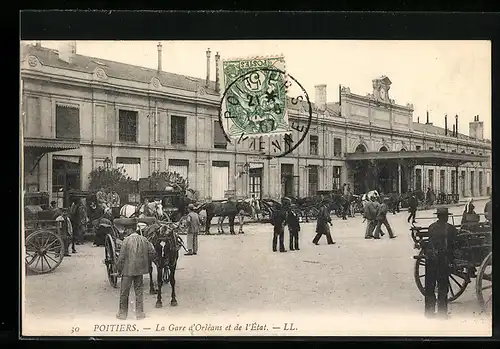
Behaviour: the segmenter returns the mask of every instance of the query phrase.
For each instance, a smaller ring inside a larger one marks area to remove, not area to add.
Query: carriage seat
[[[99,221],[99,226],[102,227],[108,228],[111,227],[112,224],[110,220],[106,218],[101,218]]]
[[[157,222],[157,219],[154,217],[141,217],[143,218],[138,218],[137,222],[140,223],[142,223],[148,225],[148,226],[153,224]]]
[[[135,228],[138,222],[136,218],[117,218],[113,220],[113,224],[118,227],[123,228],[131,227]]]

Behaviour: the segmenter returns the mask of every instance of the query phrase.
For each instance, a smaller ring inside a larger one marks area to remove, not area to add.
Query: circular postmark
[[[222,95],[219,111],[219,122],[224,135],[228,143],[235,141],[239,144],[243,140],[250,138],[257,138],[260,146],[260,137],[265,136],[273,137],[269,152],[265,157],[269,159],[274,157],[279,158],[291,153],[306,139],[312,122],[312,106],[307,92],[304,88],[294,77],[280,69],[273,66],[249,70],[237,75],[231,70],[232,77]],[[303,106],[308,115],[307,119],[300,118],[290,123],[288,119],[288,102],[299,107]],[[287,96],[288,88],[295,83],[302,91],[296,96],[291,98]],[[293,130],[297,131],[298,135],[297,140],[293,140]]]

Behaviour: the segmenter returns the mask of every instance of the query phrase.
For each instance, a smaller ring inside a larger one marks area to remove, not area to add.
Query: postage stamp
[[[271,56],[240,59],[229,59],[222,62],[221,83],[221,113],[223,117],[223,128],[227,136],[232,139],[237,139],[243,135],[250,138],[256,138],[266,135],[280,135],[291,131],[288,122],[286,86],[285,60],[283,56]]]

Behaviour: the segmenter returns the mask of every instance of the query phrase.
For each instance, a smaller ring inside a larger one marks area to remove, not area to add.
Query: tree
[[[130,192],[132,183],[132,179],[128,177],[123,167],[107,169],[100,167],[91,172],[89,175],[90,182],[89,185],[89,189],[93,191],[98,190],[102,188],[109,190],[114,191],[121,194]]]
[[[176,190],[182,191],[187,195],[194,199],[198,199],[198,192],[188,187],[187,180],[178,173],[174,171],[157,171],[152,173],[151,177],[153,180],[158,177],[162,178],[168,186],[172,187]]]

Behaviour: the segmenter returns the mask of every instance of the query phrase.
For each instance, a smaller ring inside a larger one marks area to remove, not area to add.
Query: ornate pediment
[[[108,78],[106,73],[105,73],[104,69],[98,67],[94,69],[93,75],[96,80],[106,80]]]
[[[41,66],[41,64],[39,60],[36,56],[32,55],[28,55],[25,60],[25,65],[26,63],[29,68],[40,68]]]
[[[152,78],[150,83],[153,88],[158,89],[161,87],[161,83],[159,79],[155,77]]]

